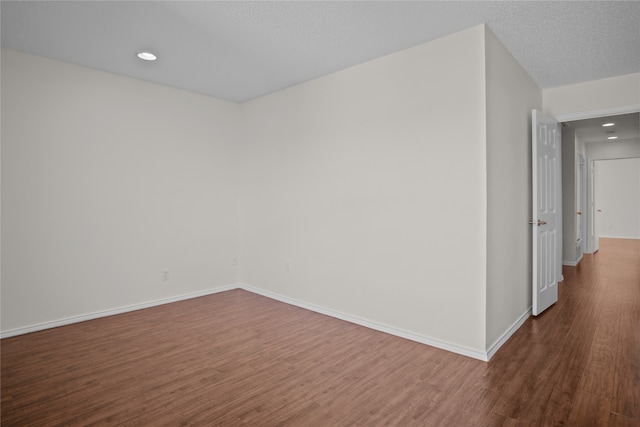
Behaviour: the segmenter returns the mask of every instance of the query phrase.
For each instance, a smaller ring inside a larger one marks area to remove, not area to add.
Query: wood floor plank
[[[579,390],[574,400],[567,424],[570,425],[589,427],[587,426],[606,426],[610,420],[611,399],[599,394],[594,394],[587,391]]]
[[[613,412],[611,412],[610,417],[608,423],[608,427],[637,427],[638,423],[637,419],[630,418]]]
[[[565,281],[559,285],[559,301],[540,317],[528,319],[488,364],[328,317],[240,290],[236,290],[1,340],[1,426],[369,426],[607,426],[640,426],[640,240],[602,239],[600,252],[586,256],[578,266],[564,268]]]

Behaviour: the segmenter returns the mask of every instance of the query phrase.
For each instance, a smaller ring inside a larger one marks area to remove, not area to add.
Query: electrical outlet
[[[167,270],[163,270],[162,275],[162,280],[164,281],[168,281],[169,279],[169,271]]]
[[[288,259],[286,259],[285,262],[285,266],[287,271],[292,271],[292,264],[290,260]]]
[[[232,266],[238,266],[239,262],[239,260],[237,256],[235,257],[233,257],[232,262]]]

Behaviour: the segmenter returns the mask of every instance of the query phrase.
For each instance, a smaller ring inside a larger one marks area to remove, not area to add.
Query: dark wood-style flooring
[[[576,426],[640,426],[640,240],[602,239],[600,252],[585,257],[578,267],[566,268],[558,303],[540,317],[528,319],[488,364],[297,308],[241,290],[237,290],[6,339],[1,341],[1,426],[100,425],[145,426],[519,426],[563,425]]]

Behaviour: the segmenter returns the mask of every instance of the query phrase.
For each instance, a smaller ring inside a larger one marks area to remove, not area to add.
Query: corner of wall
[[[270,292],[440,340],[483,351],[485,347],[486,213],[486,149],[483,25],[381,58],[253,100],[246,107],[249,115],[245,193],[242,208],[242,280]],[[460,247],[467,250],[466,269],[458,269]]]
[[[2,54],[2,260],[2,328],[9,330],[197,292],[237,281],[232,263],[234,244],[237,240],[237,145],[235,141],[239,108],[237,104],[165,86],[21,52],[3,49]]]
[[[526,319],[531,307],[531,233],[527,221],[531,213],[531,109],[542,109],[542,91],[487,25],[485,30],[486,109],[487,217],[486,346],[489,355],[493,354]]]

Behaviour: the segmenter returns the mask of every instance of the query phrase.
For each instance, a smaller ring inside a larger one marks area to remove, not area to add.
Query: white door
[[[600,222],[600,217],[601,209],[596,209],[596,205],[595,201],[596,195],[596,183],[599,181],[597,177],[598,173],[598,168],[597,166],[598,162],[594,161],[592,163],[592,187],[591,185],[592,193],[592,199],[591,213],[592,211],[591,231],[592,253],[598,252],[599,248],[599,232],[596,225]]]
[[[557,121],[552,118],[545,116],[533,109],[532,116],[532,176],[533,204],[532,234],[533,246],[532,250],[533,294],[533,314],[538,315],[557,301],[558,297],[558,281],[561,276],[561,186],[560,175],[561,149],[560,144],[561,138],[560,127]]]
[[[585,200],[586,202],[586,166],[584,157],[580,154],[577,154],[578,172],[576,179],[576,205],[577,209],[576,216],[576,260],[579,261],[581,259],[586,248],[585,244],[586,238],[585,228],[584,225],[587,214]]]

